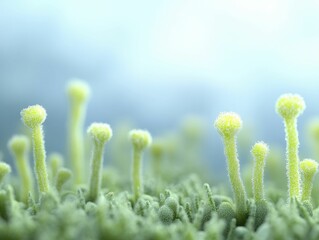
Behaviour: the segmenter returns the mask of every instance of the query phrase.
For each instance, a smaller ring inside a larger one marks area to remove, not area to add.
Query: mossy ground
[[[27,203],[23,203],[20,194],[21,187],[20,176],[11,173],[0,185],[0,239],[139,239],[279,239],[319,239],[319,226],[318,189],[314,188],[312,201],[288,200],[285,167],[285,158],[271,149],[266,165],[265,173],[267,177],[265,189],[265,200],[255,202],[252,196],[251,178],[253,167],[249,165],[243,176],[247,195],[247,214],[243,222],[239,223],[236,218],[236,206],[228,182],[222,183],[211,178],[215,170],[209,170],[202,166],[199,148],[198,148],[202,135],[200,123],[193,119],[182,127],[182,131],[177,134],[155,140],[145,157],[144,162],[143,180],[144,192],[137,200],[133,197],[131,178],[131,147],[127,136],[129,128],[124,127],[114,132],[114,143],[105,149],[113,154],[107,154],[109,165],[102,170],[101,189],[97,201],[88,201],[88,179],[90,168],[86,167],[86,182],[80,185],[75,184],[72,178],[56,188],[56,175],[57,169],[53,169],[54,164],[47,163],[51,190],[45,193],[30,193]],[[68,167],[70,162],[67,157],[64,165]],[[85,152],[91,148],[88,142]],[[214,159],[214,161],[226,161],[223,159]]]

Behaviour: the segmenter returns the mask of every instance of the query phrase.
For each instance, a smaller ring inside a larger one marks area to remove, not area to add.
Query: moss
[[[229,188],[212,179],[212,174],[205,165],[201,166],[200,145],[203,135],[202,124],[193,117],[184,121],[178,134],[156,136],[154,143],[149,132],[144,130],[136,130],[115,132],[116,137],[121,136],[113,143],[112,138],[113,133],[110,125],[103,123],[92,123],[87,131],[92,143],[91,167],[86,169],[84,161],[87,147],[83,140],[82,131],[85,109],[89,94],[89,86],[76,82],[68,86],[68,91],[71,108],[69,140],[70,156],[50,154],[48,173],[44,141],[43,124],[46,118],[46,110],[39,105],[31,106],[21,111],[22,122],[32,131],[33,156],[35,164],[34,173],[30,169],[28,160],[29,140],[25,135],[15,135],[10,139],[8,146],[12,156],[15,160],[18,176],[11,174],[11,166],[0,161],[0,239],[169,239],[319,239],[319,211],[318,202],[311,197],[314,179],[318,166],[316,161],[308,159],[299,162],[298,150],[299,142],[297,128],[297,117],[304,111],[305,103],[299,95],[286,94],[279,98],[276,105],[277,112],[284,120],[287,144],[287,175],[284,174],[282,156],[263,142],[257,142],[252,148],[251,153],[254,159],[254,166],[249,169],[253,174],[252,187],[253,197],[248,196],[241,177],[237,148],[237,135],[243,124],[239,115],[231,112],[219,114],[215,122],[215,126],[223,141],[230,184],[233,194],[232,198]],[[143,158],[149,146],[152,160],[151,170],[145,169],[146,175],[142,170]],[[104,149],[107,142],[114,151],[106,156],[116,165],[104,167]],[[34,174],[40,192],[37,195],[32,191]],[[286,187],[283,179],[286,175],[288,182],[289,201],[287,204]],[[318,129],[314,127],[310,136],[317,141]],[[132,143],[132,160],[130,160],[127,146]],[[90,175],[89,182],[84,182],[86,173]],[[133,175],[128,174],[130,167]]]
[[[305,103],[302,97],[298,95],[294,94],[285,94],[280,96],[276,103],[276,110],[278,114],[282,117],[284,121],[286,137],[287,145],[286,147],[287,151],[287,173],[289,184],[289,195],[290,199],[295,198],[299,198],[300,192],[300,184],[299,161],[298,149],[299,147],[299,141],[297,127],[297,120],[298,116],[302,114],[305,108]]]

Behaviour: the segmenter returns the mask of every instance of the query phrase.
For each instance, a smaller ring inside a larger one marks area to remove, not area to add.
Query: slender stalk
[[[22,110],[21,115],[23,121],[26,126],[32,129],[32,138],[33,152],[35,164],[35,170],[38,186],[40,192],[49,192],[49,183],[46,165],[46,154],[45,150],[44,141],[43,130],[42,125],[45,120],[47,115],[45,110],[42,106],[38,105],[34,105]]]
[[[235,197],[236,208],[238,217],[242,220],[245,216],[247,211],[246,200],[246,194],[242,179],[241,180],[240,173],[240,168],[239,161],[237,155],[236,145],[236,141],[235,137],[230,137],[232,138],[226,138],[224,139],[225,151],[227,162],[229,177]]]
[[[264,176],[265,160],[269,150],[268,146],[265,143],[261,142],[257,142],[253,147],[251,151],[252,154],[254,158],[253,180],[252,182],[253,190],[253,195],[256,202],[260,202],[260,201],[264,200],[264,187],[263,180]]]
[[[300,191],[300,184],[299,163],[299,158],[298,153],[299,143],[297,127],[297,121],[294,117],[293,119],[285,119],[284,123],[285,125],[285,129],[286,139],[287,143],[286,148],[288,162],[287,167],[287,173],[289,185],[289,193],[290,197],[299,197]]]
[[[33,191],[33,184],[30,166],[29,167],[28,161],[26,158],[26,156],[17,156],[16,160],[16,164],[18,172],[21,178],[21,198],[23,202],[27,203],[29,197],[29,193],[32,193]]]
[[[243,182],[240,176],[240,168],[237,151],[236,140],[236,135],[242,126],[242,122],[240,117],[237,113],[227,112],[219,115],[215,122],[215,126],[221,136],[223,140],[224,146],[224,150],[226,158],[229,178],[234,194],[236,206],[236,210],[237,220],[239,225],[244,225],[247,218],[246,194]]]
[[[71,111],[69,127],[69,152],[73,170],[74,174],[75,174],[74,179],[76,184],[81,184],[83,180],[84,168],[84,149],[83,126],[85,110],[84,107],[78,104],[74,103],[72,104],[71,105]]]
[[[35,170],[39,188],[40,192],[48,192],[49,190],[49,183],[46,165],[45,161],[46,157],[44,145],[44,139],[42,125],[41,125],[34,127],[32,134],[33,146],[33,150],[35,162]]]
[[[309,159],[305,159],[300,163],[300,167],[303,178],[302,194],[301,199],[303,201],[310,201],[311,199],[311,194],[313,186],[313,180],[315,175],[318,171],[318,164],[316,161]]]
[[[313,182],[312,184],[313,178],[309,177],[304,177],[303,186],[302,196],[301,200],[304,201],[309,201],[311,197],[312,187],[313,189]]]
[[[138,199],[141,195],[143,192],[142,180],[141,176],[142,168],[141,170],[142,155],[141,151],[135,150],[133,152],[133,162],[132,171],[133,185],[133,189],[134,199]]]
[[[103,161],[104,147],[105,143],[109,141],[112,136],[112,130],[108,124],[100,123],[92,123],[88,129],[88,134],[92,137],[93,143],[93,150],[91,160],[91,173],[89,183],[88,201],[95,201],[98,197],[100,189],[101,181],[101,173],[103,165]]]
[[[89,184],[89,199],[95,200],[98,196],[101,183],[101,175],[103,158],[104,150],[104,145],[95,142],[93,148],[93,150],[91,159],[91,172]]]
[[[22,135],[17,135],[12,137],[8,143],[8,147],[13,157],[14,157],[17,170],[20,177],[20,185],[21,183],[20,192],[20,200],[27,204],[28,202],[30,192],[32,195],[33,193],[33,179],[31,173],[30,162],[29,164],[28,154],[30,146],[29,140],[26,136]]]
[[[50,154],[48,158],[49,159],[50,169],[50,175],[49,173],[50,180],[53,184],[55,182],[58,171],[63,165],[63,156],[58,153],[52,153],[54,154]]]
[[[129,134],[129,137],[132,143],[133,147],[133,151],[132,172],[132,184],[133,196],[135,203],[139,197],[143,194],[142,176],[142,161],[143,153],[144,149],[151,145],[152,140],[151,136],[148,131],[140,130],[131,130]]]
[[[304,101],[302,97],[298,95],[292,94],[285,94],[280,96],[276,103],[276,112],[283,118],[285,127],[286,144],[287,156],[287,170],[288,184],[289,194],[290,200],[296,198],[298,199],[300,196],[300,185],[299,164],[299,160],[298,153],[299,143],[297,127],[297,120],[298,116],[302,114],[306,106]]]
[[[69,153],[74,174],[74,179],[76,184],[82,184],[84,176],[84,144],[83,129],[86,110],[87,101],[89,96],[90,90],[87,84],[80,80],[74,80],[69,83],[67,91],[69,96],[70,105],[69,128],[68,141],[69,149]]]

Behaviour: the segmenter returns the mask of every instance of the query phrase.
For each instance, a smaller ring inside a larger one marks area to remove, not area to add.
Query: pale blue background
[[[319,1],[263,0],[173,0],[151,1],[147,0],[79,1],[37,1],[1,0],[0,5],[0,105],[1,118],[0,133],[0,147],[7,155],[6,142],[13,133],[18,133],[20,128],[19,111],[28,105],[40,103],[47,109],[48,117],[45,127],[47,147],[48,151],[65,151],[66,119],[67,108],[65,93],[65,82],[72,77],[83,78],[91,84],[93,94],[90,102],[86,125],[95,120],[108,122],[112,125],[122,120],[130,119],[139,127],[148,129],[156,136],[163,132],[176,128],[185,115],[194,114],[201,116],[208,125],[207,132],[207,159],[222,155],[221,142],[214,129],[212,123],[220,111],[236,111],[240,113],[246,125],[251,125],[255,132],[254,141],[263,139],[267,142],[284,145],[283,127],[281,121],[274,111],[274,104],[280,93],[291,92],[303,95],[307,103],[307,110],[300,120],[301,130],[310,118],[319,114]],[[302,143],[303,156],[308,157],[304,143]],[[302,140],[305,134],[301,132]]]

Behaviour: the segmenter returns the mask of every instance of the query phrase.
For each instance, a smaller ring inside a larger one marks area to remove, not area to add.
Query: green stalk
[[[264,186],[263,182],[264,174],[265,163],[266,157],[269,151],[269,149],[267,145],[263,142],[257,142],[253,147],[251,151],[252,154],[254,158],[253,180],[252,182],[253,190],[253,195],[256,203],[264,200]]]
[[[60,154],[56,153],[52,153],[54,154],[50,154],[49,158],[48,156],[50,167],[50,172],[49,176],[51,181],[51,183],[53,183],[55,182],[58,171],[63,165],[63,158]]]
[[[313,180],[313,178],[311,177],[306,177],[305,175],[303,183],[302,196],[301,200],[304,201],[310,201],[313,184],[312,182]]]
[[[37,179],[38,187],[40,192],[49,192],[49,183],[46,165],[46,155],[44,143],[43,129],[42,126],[47,116],[46,111],[42,106],[39,105],[29,106],[29,107],[22,110],[21,113],[22,120],[26,126],[32,129],[32,138],[33,152],[35,164],[35,171]]]
[[[98,197],[100,187],[101,183],[101,175],[103,158],[104,150],[104,146],[101,144],[95,142],[93,147],[91,171],[89,187],[89,199],[94,200]]]
[[[303,178],[302,194],[301,199],[303,201],[310,201],[311,199],[311,194],[313,186],[313,180],[315,175],[318,171],[318,164],[315,160],[309,159],[305,159],[300,163],[300,167]]]
[[[83,129],[86,110],[87,101],[90,93],[90,89],[86,83],[80,80],[75,80],[70,82],[67,89],[69,97],[70,105],[69,128],[69,138],[68,136],[69,153],[71,161],[72,168],[74,173],[75,184],[82,184],[84,176],[84,144]]]
[[[276,112],[283,118],[285,127],[286,144],[287,156],[287,168],[288,184],[289,194],[290,200],[295,198],[299,198],[300,194],[300,186],[299,163],[298,151],[299,143],[297,127],[297,120],[298,116],[302,114],[306,106],[304,101],[302,97],[298,95],[294,94],[285,94],[280,96],[276,103]]]
[[[297,197],[298,199],[300,192],[300,184],[299,163],[298,150],[299,144],[297,126],[297,121],[294,117],[293,119],[285,119],[284,123],[285,125],[286,139],[287,143],[286,147],[288,163],[287,166],[287,171],[289,186],[289,194],[291,198]]]
[[[85,111],[84,106],[82,106],[77,103],[72,103],[71,106],[71,113],[69,127],[69,145],[70,157],[74,174],[74,179],[76,184],[81,184],[83,180],[84,166],[84,146],[83,129],[84,115]]]
[[[236,215],[237,221],[239,225],[244,225],[246,221],[247,217],[246,194],[243,182],[240,176],[240,167],[237,152],[236,139],[236,135],[242,125],[241,117],[237,114],[232,112],[226,112],[219,115],[215,122],[215,126],[221,136],[223,140],[224,146],[224,150],[226,158],[228,170],[228,174],[235,198],[236,208]]]
[[[15,160],[16,167],[20,178],[21,189],[20,198],[23,202],[27,204],[28,202],[29,197],[29,193],[33,194],[33,179],[31,174],[31,170],[29,162],[28,155],[30,145],[29,140],[26,136],[22,135],[17,135],[12,137],[8,143],[8,147],[11,153]]]
[[[39,188],[40,192],[48,192],[49,190],[49,184],[47,170],[45,161],[46,157],[44,143],[43,130],[42,125],[38,125],[40,126],[36,126],[32,131],[33,149],[33,150],[35,162],[35,170]]]
[[[245,190],[242,179],[241,180],[240,173],[240,168],[239,161],[237,155],[236,145],[236,141],[235,137],[229,137],[231,138],[226,138],[224,139],[225,151],[227,162],[229,177],[235,197],[237,216],[239,220],[239,222],[243,222],[246,217],[247,210],[246,201],[246,195]]]
[[[142,176],[142,162],[143,152],[145,148],[149,147],[152,141],[152,138],[149,132],[144,130],[131,130],[129,134],[129,137],[132,143],[133,147],[133,153],[132,174],[132,183],[133,197],[135,202],[137,201],[139,197],[143,194]]]
[[[133,162],[132,171],[133,185],[133,189],[134,199],[137,199],[142,195],[143,191],[141,175],[142,169],[141,171],[142,154],[140,150],[134,149],[133,152]]]
[[[16,160],[16,164],[18,172],[21,178],[21,197],[22,201],[26,203],[28,202],[29,194],[30,192],[32,195],[33,191],[33,182],[31,173],[31,169],[29,163],[26,156],[17,156]]]
[[[112,136],[112,130],[108,124],[100,123],[92,123],[88,129],[88,134],[92,137],[93,143],[93,150],[91,160],[91,173],[89,183],[88,201],[95,201],[98,197],[101,185],[101,174],[103,165],[103,161],[104,147],[105,143],[109,141]]]

